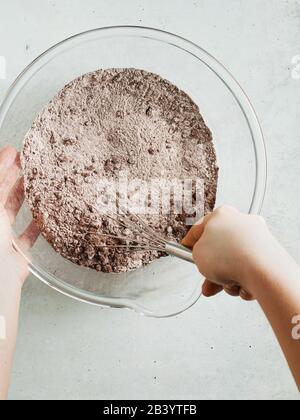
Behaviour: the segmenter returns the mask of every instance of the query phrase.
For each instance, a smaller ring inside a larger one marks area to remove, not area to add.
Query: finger
[[[27,251],[31,249],[35,243],[40,233],[40,232],[34,221],[32,221],[28,226],[21,236],[18,239],[18,245],[20,246],[22,250]]]
[[[6,147],[0,151],[0,183],[2,183],[6,176],[7,170],[12,166],[16,159],[17,153],[16,149],[10,146]]]
[[[243,300],[248,301],[252,301],[256,299],[249,293],[249,292],[244,289],[241,289],[240,292],[240,296]]]
[[[235,297],[239,297],[240,296],[240,292],[241,290],[239,286],[234,285],[232,286],[225,286],[224,289],[225,293],[226,293],[231,296]]]
[[[210,213],[209,213],[193,226],[191,228],[187,234],[183,239],[181,243],[185,246],[192,249],[197,241],[199,240],[202,235],[206,225],[211,215]]]
[[[2,182],[0,182],[0,201],[4,206],[8,198],[10,192],[17,180],[19,176],[20,172],[19,156],[17,155],[16,154],[15,160],[6,170],[6,175],[2,174]]]
[[[205,281],[202,288],[202,294],[206,297],[210,297],[214,296],[219,293],[223,290],[223,287],[214,283],[210,282],[209,280],[205,280]]]
[[[10,219],[12,225],[15,221],[16,217],[24,201],[24,181],[23,177],[16,182],[14,186],[10,192],[6,203],[5,208]]]

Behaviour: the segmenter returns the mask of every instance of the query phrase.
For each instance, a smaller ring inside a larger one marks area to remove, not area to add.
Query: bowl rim
[[[268,167],[266,146],[264,136],[255,110],[248,96],[235,77],[222,63],[206,50],[194,42],[182,36],[158,28],[135,25],[114,25],[95,28],[80,32],[66,38],[53,45],[40,54],[26,66],[9,87],[0,106],[0,129],[7,111],[14,100],[16,90],[31,69],[49,54],[71,42],[85,36],[106,32],[117,32],[117,36],[126,36],[117,31],[127,30],[131,32],[130,36],[135,37],[148,38],[169,44],[191,54],[209,68],[226,86],[237,102],[247,122],[251,134],[255,157],[255,180],[254,191],[250,207],[249,213],[260,214],[266,193]],[[20,251],[28,261],[30,272],[47,285],[65,295],[77,300],[102,307],[110,307],[131,309],[140,314],[151,317],[162,318],[178,315],[192,306],[199,300],[201,293],[194,294],[188,305],[171,314],[155,313],[135,303],[130,302],[126,299],[108,298],[100,297],[94,293],[77,288],[63,281],[58,281],[55,277],[32,264],[29,256],[24,254],[14,240],[14,247]],[[159,35],[163,38],[155,38],[153,34]],[[143,35],[142,31],[147,32]]]

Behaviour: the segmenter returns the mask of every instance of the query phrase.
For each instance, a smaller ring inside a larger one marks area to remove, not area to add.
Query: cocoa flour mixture
[[[218,170],[211,132],[206,126],[197,106],[188,95],[166,80],[157,75],[145,71],[133,69],[112,69],[97,71],[83,76],[66,85],[41,112],[25,137],[21,159],[24,173],[26,197],[36,222],[45,238],[60,255],[77,264],[105,272],[123,272],[143,266],[162,255],[157,251],[117,248],[129,242],[123,240],[135,235],[111,217],[99,213],[95,207],[98,197],[97,186],[102,178],[113,180],[119,176],[120,171],[125,171],[129,179],[149,180],[154,178],[173,179],[203,179],[205,183],[205,212],[213,210],[216,194]],[[171,214],[165,215],[144,215],[143,218],[152,229],[170,240],[180,241],[189,229],[185,223],[186,215]]]

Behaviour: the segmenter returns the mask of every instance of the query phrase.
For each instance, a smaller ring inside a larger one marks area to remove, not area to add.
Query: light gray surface
[[[145,398],[246,398],[297,398],[298,394],[285,362],[272,333],[257,305],[244,303],[222,296],[209,300],[202,300],[188,312],[174,319],[162,320],[146,319],[127,311],[105,310],[75,302],[58,294],[31,277],[24,290],[19,334],[10,394],[10,399]],[[300,129],[299,120],[300,98],[300,82],[291,77],[291,61],[293,56],[300,54],[300,3],[296,0],[251,0],[133,0],[51,0],[11,0],[1,4],[0,29],[0,54],[7,57],[8,80],[0,80],[0,100],[16,75],[34,58],[52,44],[72,34],[95,27],[119,24],[137,24],[156,27],[180,34],[201,45],[221,60],[235,75],[251,98],[260,118],[267,141],[269,160],[269,184],[263,212],[274,232],[300,262],[300,177]]]

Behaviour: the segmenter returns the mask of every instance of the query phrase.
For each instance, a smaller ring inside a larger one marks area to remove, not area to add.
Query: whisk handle
[[[169,255],[175,256],[179,258],[189,262],[194,263],[194,262],[191,250],[187,248],[182,245],[173,242],[169,242],[165,245],[166,251]]]

